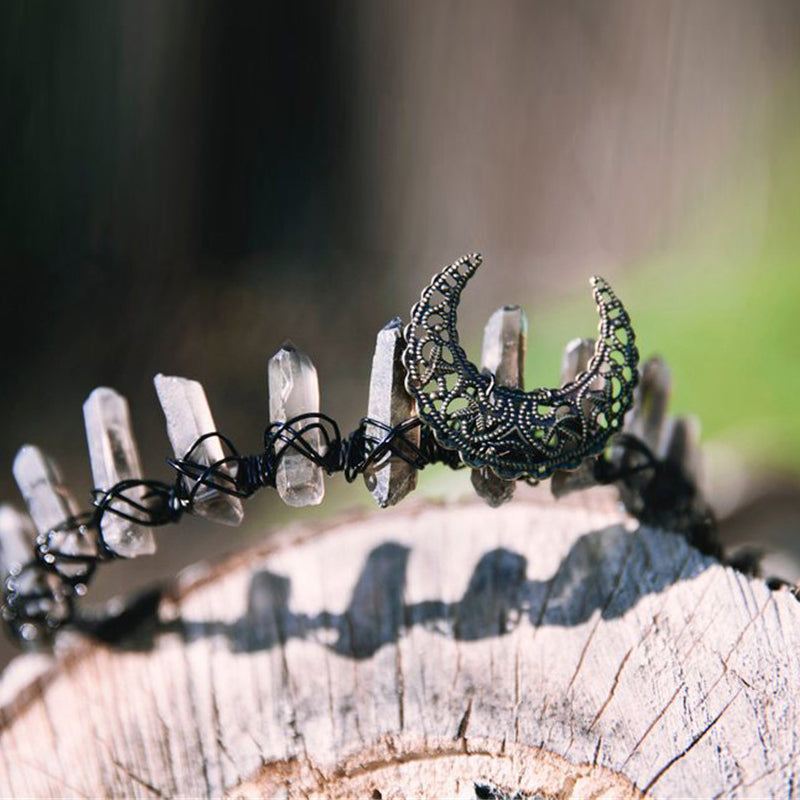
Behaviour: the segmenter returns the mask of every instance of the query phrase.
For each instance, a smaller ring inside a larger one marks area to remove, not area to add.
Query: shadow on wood
[[[506,548],[496,548],[480,556],[462,598],[450,604],[434,598],[411,604],[403,602],[409,548],[395,542],[383,542],[368,553],[346,610],[342,614],[323,610],[313,616],[291,611],[292,580],[264,569],[250,578],[246,613],[229,627],[211,622],[176,620],[160,624],[156,616],[159,592],[150,592],[136,599],[123,613],[83,630],[121,648],[143,650],[151,648],[159,634],[176,631],[188,642],[203,636],[227,635],[234,650],[255,651],[284,645],[290,638],[314,640],[321,631],[334,635],[335,641],[328,646],[336,653],[358,659],[371,658],[381,646],[397,642],[403,631],[417,624],[455,640],[474,641],[494,638],[512,632],[525,614],[532,625],[581,625],[598,610],[604,620],[621,616],[642,596],[634,592],[620,592],[615,597],[612,584],[584,580],[594,560],[605,559],[634,568],[640,566],[649,573],[649,582],[643,593],[659,593],[674,581],[692,578],[709,563],[699,560],[692,562],[691,570],[677,575],[670,564],[658,569],[648,562],[647,538],[660,535],[643,528],[635,538],[620,524],[579,536],[550,579],[529,581],[527,557]],[[618,585],[620,576],[602,572],[605,577]]]
[[[634,526],[601,491],[556,506],[534,490],[498,511],[476,505],[414,506],[297,530],[278,541],[209,568],[191,570],[172,587],[144,595],[112,622],[94,628],[107,642],[81,637],[52,660],[18,658],[2,682],[1,795],[308,797],[513,797],[736,796],[782,793],[792,781],[797,720],[793,698],[799,675],[800,609],[794,599],[723,567],[688,547],[679,536]]]

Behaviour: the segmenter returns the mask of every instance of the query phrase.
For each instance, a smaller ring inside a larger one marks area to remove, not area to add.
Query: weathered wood
[[[159,620],[143,623],[113,645],[78,639],[55,659],[17,658],[0,684],[0,795],[34,797],[421,797],[534,797],[739,797],[792,795],[799,719],[795,695],[800,677],[800,604],[701,556],[672,534],[637,527],[619,512],[609,493],[594,491],[558,505],[532,490],[500,510],[477,504],[416,505],[296,530],[217,566],[189,571],[155,603]]]

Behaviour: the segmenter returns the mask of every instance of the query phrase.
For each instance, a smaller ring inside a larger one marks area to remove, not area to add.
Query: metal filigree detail
[[[411,312],[411,321],[405,332],[407,346],[403,354],[407,387],[417,400],[419,416],[431,429],[440,446],[457,451],[463,462],[472,467],[488,467],[503,479],[527,478],[535,482],[549,477],[556,469],[575,469],[584,458],[601,453],[611,435],[621,429],[624,416],[633,404],[633,391],[638,379],[635,338],[628,314],[605,280],[594,276],[591,282],[600,318],[599,333],[594,354],[586,370],[561,388],[541,388],[528,392],[495,385],[493,374],[479,372],[460,346],[456,326],[456,312],[462,290],[482,262],[481,255],[471,253],[445,268],[435,277]]]

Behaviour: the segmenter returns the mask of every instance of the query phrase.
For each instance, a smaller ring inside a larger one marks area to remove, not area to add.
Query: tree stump
[[[216,565],[191,569],[161,593],[138,599],[115,623],[125,632],[111,643],[78,636],[55,657],[21,656],[12,663],[0,685],[0,796],[37,797],[461,797],[466,798],[709,797],[790,796],[794,789],[798,719],[795,692],[800,681],[800,606],[794,598],[705,558],[674,534],[635,526],[604,490],[557,504],[532,489],[497,511],[473,502],[452,505],[413,503],[392,511],[364,514],[272,536],[264,546]]]

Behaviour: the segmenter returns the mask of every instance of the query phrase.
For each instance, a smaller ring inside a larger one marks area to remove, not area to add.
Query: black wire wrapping
[[[199,492],[207,488],[244,500],[262,488],[275,487],[278,465],[288,451],[296,451],[330,474],[342,473],[348,483],[391,458],[399,458],[418,469],[437,462],[454,469],[464,467],[457,451],[442,448],[420,418],[410,418],[393,427],[365,416],[354,431],[344,438],[336,421],[323,413],[305,413],[282,423],[270,423],[264,434],[263,450],[255,455],[241,455],[229,439],[217,431],[200,436],[183,457],[166,459],[176,476],[172,484],[146,479],[124,480],[106,490],[91,490],[93,509],[71,518],[36,538],[35,559],[7,577],[2,617],[13,639],[47,644],[56,630],[75,620],[75,598],[83,595],[99,563],[122,558],[104,542],[101,522],[106,513],[152,528],[177,523],[185,513],[191,513]],[[593,461],[595,480],[602,484],[618,484],[625,508],[641,522],[671,529],[681,534],[702,551],[718,557],[722,554],[715,535],[714,518],[693,482],[679,465],[658,459],[640,439],[625,433],[614,436],[612,447]],[[202,443],[215,438],[222,444],[224,457],[208,465],[198,459]],[[410,436],[419,429],[419,444]]]
[[[91,490],[93,509],[72,517],[37,537],[33,560],[6,578],[2,617],[11,636],[17,640],[46,643],[58,628],[73,621],[75,613],[74,598],[83,595],[99,563],[124,558],[109,547],[102,537],[102,518],[108,513],[151,528],[177,523],[185,513],[190,513],[200,490],[210,489],[245,500],[262,488],[275,487],[278,464],[290,449],[321,467],[329,475],[341,472],[348,483],[393,456],[420,469],[437,462],[455,469],[463,467],[457,452],[441,448],[419,418],[410,418],[394,426],[365,417],[354,431],[344,438],[336,421],[323,413],[306,413],[281,423],[271,423],[265,431],[262,453],[241,456],[231,441],[218,431],[207,433],[197,439],[183,457],[165,459],[177,475],[171,484],[149,479],[124,480],[107,489]],[[220,441],[225,457],[207,465],[198,459],[201,445],[210,438]],[[419,445],[409,435],[419,429]]]
[[[713,512],[692,478],[688,475],[684,464],[666,459],[659,459],[645,443],[636,436],[623,432],[613,438],[610,457],[606,454],[594,462],[594,477],[599,484],[616,484],[620,491],[620,498],[629,514],[644,524],[665,529],[680,534],[692,545],[705,554],[723,560],[723,550],[717,534],[717,525]]]

